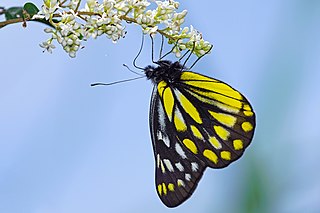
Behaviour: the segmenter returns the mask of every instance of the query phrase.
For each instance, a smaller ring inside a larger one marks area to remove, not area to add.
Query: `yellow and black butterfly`
[[[154,83],[154,88],[152,93],[150,109],[150,128],[155,160],[155,180],[157,192],[162,202],[169,207],[177,207],[192,195],[203,173],[207,167],[214,168],[222,168],[241,157],[245,150],[249,145],[253,137],[255,126],[255,115],[249,102],[241,93],[222,81],[193,72],[188,71],[178,62],[173,62],[166,60],[155,62],[157,66],[147,66],[144,70],[146,77]]]
[[[216,79],[190,71],[178,61],[161,60],[173,50],[161,57],[162,45],[160,52],[160,61],[153,61],[153,39],[151,35],[152,47],[152,60],[157,66],[150,65],[144,68],[136,66],[135,62],[143,47],[144,38],[142,35],[142,43],[139,51],[133,62],[135,67],[144,71],[144,76],[134,71],[125,65],[130,71],[139,75],[140,77],[109,83],[95,83],[90,86],[103,85],[110,85],[146,77],[153,82],[154,86],[151,98],[149,121],[155,161],[155,180],[157,192],[162,202],[169,207],[176,207],[189,198],[194,191],[206,168],[223,168],[241,157],[253,138],[255,126],[255,114],[248,100],[239,92],[227,84]],[[202,57],[210,51],[212,47],[207,52],[198,58],[191,67]],[[194,46],[185,63],[189,58],[194,50]],[[180,58],[181,60],[189,51]]]

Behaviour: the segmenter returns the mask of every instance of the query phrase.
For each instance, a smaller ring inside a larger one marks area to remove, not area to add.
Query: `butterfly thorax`
[[[179,78],[181,74],[181,73],[184,69],[183,65],[181,65],[178,61],[174,62],[172,62],[168,60],[161,60],[155,63],[159,66],[154,66],[150,65],[144,68],[145,73],[147,78],[148,79],[152,80],[153,83],[157,84],[161,81],[164,81],[168,83],[172,83],[176,82]]]

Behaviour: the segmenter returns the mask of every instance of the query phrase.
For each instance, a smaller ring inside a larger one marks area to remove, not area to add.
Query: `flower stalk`
[[[212,48],[211,44],[203,39],[202,34],[192,27],[182,27],[187,13],[186,9],[178,13],[179,6],[179,2],[173,0],[153,1],[153,6],[149,0],[101,0],[102,2],[95,0],[86,0],[84,8],[81,8],[81,0],[44,0],[40,11],[31,17],[26,18],[22,20],[19,18],[8,20],[4,22],[0,22],[0,28],[8,24],[33,20],[44,20],[51,24],[51,28],[45,28],[44,31],[49,34],[49,39],[41,44],[40,46],[50,53],[55,47],[54,42],[58,42],[71,57],[76,57],[77,52],[86,40],[90,38],[96,38],[100,36],[105,36],[110,39],[115,43],[125,36],[126,32],[126,24],[132,23],[141,27],[144,34],[148,34],[153,35],[160,34],[168,39],[168,44],[174,45],[173,53],[179,58],[181,55],[181,51],[188,50],[193,50],[193,53],[199,57],[205,54]]]

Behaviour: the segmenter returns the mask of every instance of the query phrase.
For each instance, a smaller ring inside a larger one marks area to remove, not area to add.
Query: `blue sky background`
[[[167,209],[157,197],[154,184],[154,162],[148,124],[149,104],[152,84],[144,79],[113,86],[92,88],[89,84],[99,81],[109,82],[136,77],[123,67],[123,62],[130,65],[139,48],[141,35],[140,27],[128,25],[126,38],[115,44],[103,37],[85,42],[85,48],[79,51],[76,59],[71,59],[58,45],[53,54],[43,54],[38,44],[47,39],[47,35],[43,32],[44,25],[30,22],[25,30],[19,23],[1,29],[0,38],[0,201],[0,212],[21,213],[66,213],[75,212],[79,213],[170,212],[270,212],[289,213],[302,212],[315,213],[320,211],[320,173],[319,166],[320,130],[319,126],[320,116],[320,1],[312,0],[255,1],[251,0],[235,1],[183,1],[180,8],[189,10],[185,25],[192,25],[203,33],[204,38],[216,45],[211,54],[206,56],[192,70],[223,80],[239,90],[250,100],[257,114],[257,127],[253,142],[242,158],[225,169],[217,170],[207,170],[194,194],[187,202],[175,209]],[[146,44],[138,62],[142,67],[150,64],[150,45]],[[24,1],[1,0],[0,6],[21,6]],[[40,5],[41,1],[37,0],[35,4]]]

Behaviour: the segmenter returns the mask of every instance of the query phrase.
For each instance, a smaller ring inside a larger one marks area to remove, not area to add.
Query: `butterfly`
[[[166,60],[155,62],[157,66],[150,65],[144,68],[145,77],[153,82],[154,86],[151,99],[149,121],[155,161],[155,180],[157,193],[162,202],[168,207],[176,207],[189,198],[195,190],[206,168],[223,168],[241,157],[252,140],[255,127],[255,114],[248,100],[238,91],[222,81],[197,73],[189,71],[180,63]]]

